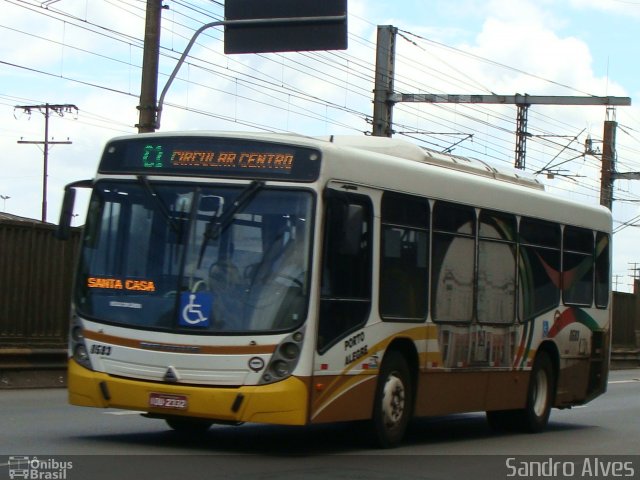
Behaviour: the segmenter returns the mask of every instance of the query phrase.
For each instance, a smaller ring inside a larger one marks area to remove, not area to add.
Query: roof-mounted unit
[[[498,167],[474,158],[441,153],[436,151],[419,146],[410,142],[384,137],[362,136],[332,136],[330,142],[340,146],[359,149],[392,156],[398,158],[414,161],[491,178],[501,181],[518,184],[544,191],[544,185],[537,180],[534,176],[523,171],[507,167]]]

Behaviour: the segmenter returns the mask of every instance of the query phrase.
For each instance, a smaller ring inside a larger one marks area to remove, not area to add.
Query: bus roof
[[[323,137],[322,139],[335,146],[334,155],[340,157],[329,166],[325,164],[325,178],[329,179],[358,181],[365,185],[419,195],[423,195],[436,200],[444,200],[553,221],[569,225],[595,229],[606,232],[611,232],[611,211],[599,205],[589,205],[557,196],[545,191],[543,185],[531,175],[515,169],[497,168],[475,159],[444,154],[423,148],[409,142],[381,137],[364,137]],[[331,148],[325,143],[325,153]]]
[[[545,186],[532,175],[524,171],[506,167],[497,167],[477,159],[438,152],[406,141],[382,137],[362,136],[335,136],[322,139],[328,140],[337,145],[360,149],[373,152],[380,153],[408,160],[420,162],[482,176],[543,190]]]
[[[289,133],[198,131],[177,131],[123,136],[118,139],[137,138],[144,136],[207,136],[261,141],[317,148],[324,152],[324,158],[335,158],[329,162],[323,162],[324,181],[333,179],[424,196],[435,199],[454,201],[470,205],[556,221],[561,223],[607,231],[611,231],[611,213],[605,207],[590,205],[558,197],[544,191],[544,186],[534,176],[523,171],[507,167],[496,167],[477,159],[442,153],[427,149],[407,141],[384,137],[360,136],[332,136],[314,137]],[[395,174],[388,175],[391,168]]]

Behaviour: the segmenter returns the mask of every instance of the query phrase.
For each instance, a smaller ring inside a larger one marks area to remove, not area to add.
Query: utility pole
[[[510,95],[492,95],[420,94],[401,94],[393,92],[393,78],[395,54],[395,39],[397,32],[397,28],[390,26],[379,26],[375,80],[373,126],[372,135],[377,136],[384,136],[391,137],[393,130],[391,121],[392,115],[392,109],[395,103],[406,102],[437,103],[506,104],[518,106],[517,117],[515,159],[514,166],[519,169],[525,170],[526,144],[526,138],[530,135],[527,131],[528,108],[532,105],[582,105],[627,106],[631,105],[630,97],[560,96]]]
[[[527,131],[528,111],[530,104],[517,104],[516,140],[515,157],[514,168],[524,170],[526,162],[526,140],[528,135]]]
[[[639,263],[637,262],[629,262],[630,268],[629,266],[629,270],[633,273],[631,275],[634,281],[636,280],[640,280],[640,268],[638,267]]]
[[[601,178],[600,201],[600,205],[607,207],[610,210],[612,210],[613,193],[613,174],[615,171],[615,143],[617,122],[614,120],[610,120],[610,112],[614,110],[607,107],[607,119],[604,123],[603,142],[603,146],[601,164]]]
[[[602,153],[595,151],[592,146],[593,141],[588,137],[585,147],[585,153],[594,156],[601,156],[601,175],[600,198],[600,205],[605,206],[611,211],[614,199],[613,194],[615,180],[640,180],[640,172],[616,172],[616,135],[617,123],[615,119],[615,108],[608,106],[604,124]]]
[[[339,0],[320,2],[312,0],[281,2],[266,2],[262,0],[245,0],[225,3],[225,17],[231,19],[204,24],[196,30],[173,70],[157,101],[157,83],[160,43],[161,10],[168,7],[162,5],[161,0],[147,0],[143,66],[138,125],[139,133],[152,132],[159,128],[164,98],[184,61],[199,35],[208,28],[225,26],[225,53],[245,53],[341,49],[347,49],[347,25],[346,0]],[[301,26],[311,26],[310,30],[298,28]],[[263,19],[254,15],[264,15]],[[261,32],[256,33],[254,27]]]
[[[17,144],[30,144],[43,145],[43,174],[42,197],[42,206],[41,221],[46,223],[47,205],[47,191],[48,153],[50,145],[65,144],[71,144],[71,141],[57,141],[49,140],[49,118],[52,111],[62,117],[66,113],[78,112],[78,107],[71,104],[51,104],[47,103],[39,105],[29,105],[15,106],[15,109],[22,109],[25,113],[30,114],[33,110],[37,110],[44,114],[45,120],[44,141],[29,141],[19,140]]]
[[[517,142],[516,147],[516,155],[514,166],[519,169],[525,170],[526,138],[531,135],[526,131],[527,121],[527,109],[532,105],[588,105],[595,106],[600,105],[609,107],[614,106],[631,106],[631,99],[627,97],[602,97],[588,96],[584,97],[572,96],[541,96],[524,94],[506,95],[485,94],[471,95],[441,94],[393,94],[388,98],[392,104],[400,102],[443,103],[493,104],[516,105],[518,109],[518,121],[516,129]]]
[[[397,28],[389,25],[384,26],[378,26],[377,33],[376,66],[375,74],[373,124],[372,136],[392,137],[392,103],[388,100],[394,92],[395,47],[396,41]]]
[[[617,123],[615,120],[615,109],[611,107],[607,109],[607,115],[604,123],[603,146],[601,157],[601,183],[600,204],[612,210],[613,199],[613,189],[615,180],[640,180],[640,172],[616,172],[616,133]],[[589,145],[587,145],[587,154],[596,155],[594,152],[589,150]]]
[[[138,107],[139,113],[138,133],[154,132],[156,128],[157,94],[161,22],[162,0],[147,0],[144,45],[143,62],[141,84],[140,103]]]

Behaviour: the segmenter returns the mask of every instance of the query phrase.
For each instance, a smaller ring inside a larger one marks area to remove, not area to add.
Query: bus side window
[[[372,236],[372,208],[370,200],[367,196],[328,190],[325,196],[326,207],[324,222],[325,231],[322,264],[321,302],[317,351],[323,353],[345,334],[364,324],[368,318],[371,302]]]
[[[499,212],[484,210],[479,215],[479,226],[477,292],[477,318],[480,323],[507,324],[513,323],[516,315],[516,242],[517,222],[515,216]]]
[[[593,299],[594,234],[591,230],[581,228],[566,226],[564,230],[562,287],[563,291],[563,299],[566,304],[586,306],[591,306]]]
[[[428,283],[429,233],[429,204],[426,198],[390,192],[385,192],[382,198],[381,209],[381,218],[382,228],[381,232],[379,309],[381,317],[386,321],[423,321],[427,314]]]
[[[439,201],[434,205],[433,218],[432,292],[432,314],[434,321],[462,323],[470,322],[473,318],[474,304],[475,229],[475,210],[471,207]]]
[[[519,315],[521,320],[528,321],[537,316],[558,307],[560,297],[560,254],[561,238],[560,225],[536,219],[522,218],[519,225],[520,260],[525,268],[520,269],[519,292]]]
[[[607,308],[609,300],[610,282],[610,245],[609,236],[605,233],[597,232],[596,237],[595,256],[596,254],[595,267],[595,303],[597,308]]]

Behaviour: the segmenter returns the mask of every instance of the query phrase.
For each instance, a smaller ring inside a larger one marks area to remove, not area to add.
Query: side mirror
[[[69,238],[71,229],[71,220],[72,222],[76,193],[76,188],[92,188],[92,180],[85,180],[71,183],[65,186],[65,191],[62,204],[57,231],[55,237],[60,240],[66,240]]]

